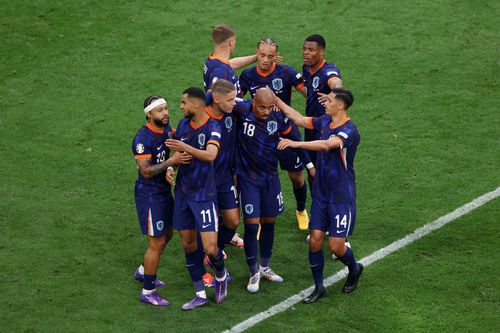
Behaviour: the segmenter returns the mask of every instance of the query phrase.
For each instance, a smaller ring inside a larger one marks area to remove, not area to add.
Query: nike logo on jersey
[[[299,163],[299,164],[294,165],[294,168],[298,168],[303,165],[303,163]]]
[[[253,86],[249,89],[252,90],[254,90],[259,88],[259,86]]]
[[[181,142],[187,140],[187,138],[182,138],[184,137],[180,138],[180,140]]]
[[[212,224],[205,224],[207,225],[203,224],[202,227],[204,229],[210,226]]]
[[[340,234],[346,231],[344,230],[346,229],[340,231],[336,231],[337,234]]]
[[[162,144],[161,146],[157,147],[157,150],[161,150],[163,146]]]

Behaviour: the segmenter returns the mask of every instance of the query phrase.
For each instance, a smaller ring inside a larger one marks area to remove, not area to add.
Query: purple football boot
[[[215,279],[215,288],[214,286],[215,292],[215,300],[217,304],[222,304],[224,301],[227,295],[227,286],[229,274],[226,270],[224,279],[221,281],[217,281],[219,280]]]
[[[142,291],[141,290],[140,298],[141,302],[142,302],[156,306],[168,306],[172,304],[167,300],[161,297],[155,289],[151,294],[147,294]]]
[[[181,309],[186,311],[188,310],[192,310],[199,307],[207,305],[209,303],[207,299],[205,298],[199,297],[197,296],[190,301],[182,305]]]

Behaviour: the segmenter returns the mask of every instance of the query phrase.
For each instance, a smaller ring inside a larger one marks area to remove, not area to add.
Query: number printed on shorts
[[[278,204],[279,206],[283,206],[284,202],[283,201],[283,196],[281,191],[277,196]]]
[[[343,229],[347,228],[347,215],[343,215],[342,219],[341,220],[340,215],[336,214],[338,215],[335,216],[337,229],[340,229],[342,225]]]
[[[211,214],[211,210],[209,209],[205,209],[207,210],[203,210],[199,213],[201,214],[203,219],[203,223],[202,227],[205,228],[209,226],[212,222]]]
[[[246,122],[243,123],[244,130],[244,134],[249,135],[247,136],[252,137],[254,136],[255,126],[256,125]]]

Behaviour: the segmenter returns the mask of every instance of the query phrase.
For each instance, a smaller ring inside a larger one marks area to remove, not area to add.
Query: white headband
[[[150,111],[163,104],[167,104],[166,100],[162,98],[156,100],[145,108],[144,107],[144,112],[146,113]]]

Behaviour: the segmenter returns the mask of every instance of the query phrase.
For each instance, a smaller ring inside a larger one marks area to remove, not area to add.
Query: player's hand
[[[277,53],[275,60],[276,63],[280,63],[284,61],[284,57],[278,54]]]
[[[278,143],[277,149],[279,150],[283,150],[290,147],[292,148],[296,148],[296,142],[291,140],[282,138]]]
[[[168,139],[165,141],[165,145],[174,151],[183,152],[190,151],[188,150],[192,147],[181,141],[173,139]]]
[[[189,154],[185,152],[181,152],[175,151],[169,159],[170,165],[188,164],[191,162],[192,158],[193,157]]]
[[[318,100],[323,107],[326,107],[326,102],[330,100],[329,94],[319,93],[318,94]]]
[[[171,167],[170,166],[167,170],[166,175],[166,180],[170,185],[175,186],[175,177],[174,179],[175,174],[175,170]]]

